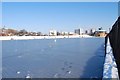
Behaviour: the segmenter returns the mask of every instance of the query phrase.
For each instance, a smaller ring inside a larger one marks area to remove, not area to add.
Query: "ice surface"
[[[3,67],[3,75],[2,73],[3,78],[24,78],[28,76],[32,77],[33,78],[97,78],[101,78],[103,73],[104,55],[104,38],[74,38],[70,39],[49,39],[31,40],[15,40],[3,41]],[[19,71],[18,74],[15,72]]]

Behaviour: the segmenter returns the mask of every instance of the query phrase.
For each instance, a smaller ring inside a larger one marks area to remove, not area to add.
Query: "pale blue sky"
[[[0,28],[2,25],[2,3],[0,1]]]
[[[120,1],[118,4],[118,13],[120,17]]]
[[[107,30],[110,26],[111,27],[117,18],[118,16],[118,3],[116,2],[75,2],[57,2],[59,3],[52,2],[48,3],[40,2],[4,2],[2,5],[2,9],[3,25],[4,25],[9,28],[19,29],[25,29],[29,31],[40,31],[47,34],[50,29],[55,29],[59,31],[74,31],[74,29],[79,28],[83,28],[85,29],[102,27]]]
[[[2,0],[2,2],[118,2],[120,0]]]

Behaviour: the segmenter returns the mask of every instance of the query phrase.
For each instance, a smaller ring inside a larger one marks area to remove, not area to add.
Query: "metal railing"
[[[105,49],[106,57],[105,61],[104,66],[103,78],[119,78],[120,76],[120,17],[118,17],[117,21],[115,23],[112,27],[112,29],[108,35],[106,36],[105,41]],[[107,70],[108,69],[110,70]]]

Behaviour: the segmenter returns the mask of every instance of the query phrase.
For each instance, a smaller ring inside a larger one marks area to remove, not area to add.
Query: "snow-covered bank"
[[[0,36],[0,40],[23,40],[36,39],[47,39],[60,38],[89,38],[90,37],[91,38],[93,36],[85,35],[76,35],[72,36]]]
[[[119,79],[117,66],[115,60],[114,56],[113,55],[112,48],[109,41],[109,37],[108,39],[106,49],[106,54],[104,66],[103,77],[104,78],[111,78],[109,79],[114,78],[115,78]]]

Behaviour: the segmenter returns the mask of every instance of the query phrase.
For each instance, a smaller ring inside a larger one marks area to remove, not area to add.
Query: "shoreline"
[[[0,40],[26,40],[39,39],[53,39],[66,38],[98,38],[100,37],[96,37],[87,35],[73,35],[71,36],[0,36]]]

